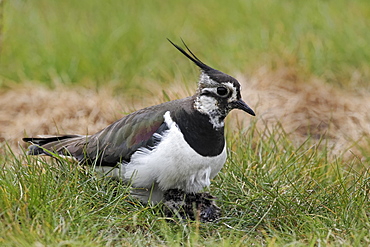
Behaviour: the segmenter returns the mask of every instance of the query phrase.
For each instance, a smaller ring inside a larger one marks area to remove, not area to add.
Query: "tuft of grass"
[[[270,129],[258,130],[252,127],[247,133],[237,133],[232,139],[234,149],[230,151],[231,157],[225,169],[225,173],[221,173],[213,188],[226,198],[223,205],[227,205],[225,210],[230,216],[228,225],[237,230],[244,232],[247,245],[256,238],[265,239],[260,244],[265,244],[271,242],[277,245],[293,244],[299,246],[311,246],[323,244],[333,246],[367,245],[370,228],[369,220],[370,198],[369,167],[356,158],[349,160],[343,160],[341,156],[335,159],[329,158],[327,144],[323,142],[314,142],[308,139],[298,147],[292,144],[280,125]],[[227,190],[223,189],[226,184],[231,184]]]
[[[8,148],[0,158],[3,166],[0,172],[0,218],[0,245],[63,245],[76,246],[89,245],[104,246],[108,245],[163,246],[236,246],[261,245],[278,246],[284,245],[305,246],[327,245],[334,246],[366,246],[370,244],[369,236],[370,230],[370,194],[369,168],[358,159],[344,160],[339,157],[335,159],[329,158],[325,141],[315,145],[309,138],[298,147],[293,144],[281,126],[261,130],[257,129],[255,123],[251,123],[249,128],[228,133],[229,159],[225,166],[213,182],[210,189],[211,193],[218,197],[218,203],[222,208],[223,216],[218,222],[205,224],[164,217],[160,205],[151,207],[142,205],[129,196],[129,187],[123,184],[96,177],[91,169],[83,169],[74,162],[59,157],[55,159],[17,155]]]

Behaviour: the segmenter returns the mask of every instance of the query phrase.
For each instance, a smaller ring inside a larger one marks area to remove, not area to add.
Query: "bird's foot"
[[[215,201],[217,198],[206,192],[202,193],[185,193],[184,191],[176,189],[172,189],[165,192],[163,201],[165,214],[170,217],[177,216],[180,218],[185,219],[198,220],[202,222],[213,222],[221,217],[221,212],[220,208],[216,205]]]

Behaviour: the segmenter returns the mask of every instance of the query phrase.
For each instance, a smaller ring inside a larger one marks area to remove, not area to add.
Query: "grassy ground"
[[[71,1],[37,1],[3,0],[0,4],[1,21],[0,52],[0,246],[206,246],[369,246],[370,242],[369,110],[370,49],[368,49],[370,2],[365,0],[351,1],[209,1],[99,1],[93,0]],[[131,110],[193,93],[197,70],[167,43],[167,37],[179,44],[179,36],[183,38],[197,55],[208,64],[243,80],[243,98],[257,111],[257,117],[250,121],[243,115],[232,114],[228,119],[227,140],[229,148],[229,159],[208,190],[218,199],[224,215],[219,222],[205,224],[164,217],[160,206],[146,207],[130,197],[126,185],[97,178],[89,169],[85,170],[70,161],[28,157],[16,145],[23,135],[66,133],[93,133]]]
[[[7,165],[0,172],[2,218],[0,223],[1,235],[0,241],[2,245],[24,246],[35,245],[78,246],[89,245],[115,245],[134,246],[157,245],[178,246],[182,245],[197,246],[209,245],[230,246],[249,246],[253,244],[275,246],[285,245],[302,246],[366,246],[370,244],[369,233],[369,192],[370,188],[368,167],[359,160],[344,161],[339,158],[330,161],[324,144],[314,144],[309,140],[300,147],[294,147],[280,128],[259,132],[253,123],[248,130],[230,134],[228,140],[231,147],[230,156],[225,168],[213,182],[210,191],[219,198],[219,204],[224,212],[220,222],[203,224],[165,218],[160,207],[146,207],[129,197],[127,186],[102,180],[93,176],[91,171],[83,170],[69,161],[58,162],[14,155],[8,152],[1,158]]]

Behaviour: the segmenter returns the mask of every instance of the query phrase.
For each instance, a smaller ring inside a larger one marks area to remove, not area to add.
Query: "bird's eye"
[[[217,94],[221,96],[224,96],[228,94],[228,89],[224,87],[218,87],[217,90]]]

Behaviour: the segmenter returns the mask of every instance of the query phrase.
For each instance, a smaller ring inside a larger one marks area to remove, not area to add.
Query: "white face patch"
[[[201,82],[199,83],[206,87],[199,89],[202,90],[198,93],[201,95],[197,97],[194,103],[194,108],[200,112],[209,116],[210,122],[213,126],[216,129],[224,127],[224,119],[228,111],[227,109],[220,109],[218,98],[220,99],[224,96],[218,96],[217,89],[219,87],[226,87],[231,94],[227,94],[227,102],[230,103],[237,100],[237,90],[231,82],[218,83],[211,79],[206,74],[202,73],[201,78]],[[212,95],[204,93],[208,93],[206,92],[214,94]]]
[[[194,106],[198,111],[202,113],[207,114],[213,111],[218,110],[217,100],[213,97],[204,95],[202,95],[198,97],[194,104]]]
[[[220,119],[221,115],[218,113],[219,109],[217,100],[214,97],[210,96],[202,95],[198,97],[197,98],[194,104],[195,109],[199,111],[201,113],[206,114],[208,115],[210,119],[210,123],[212,124],[215,129],[222,128],[224,125],[224,121]]]

